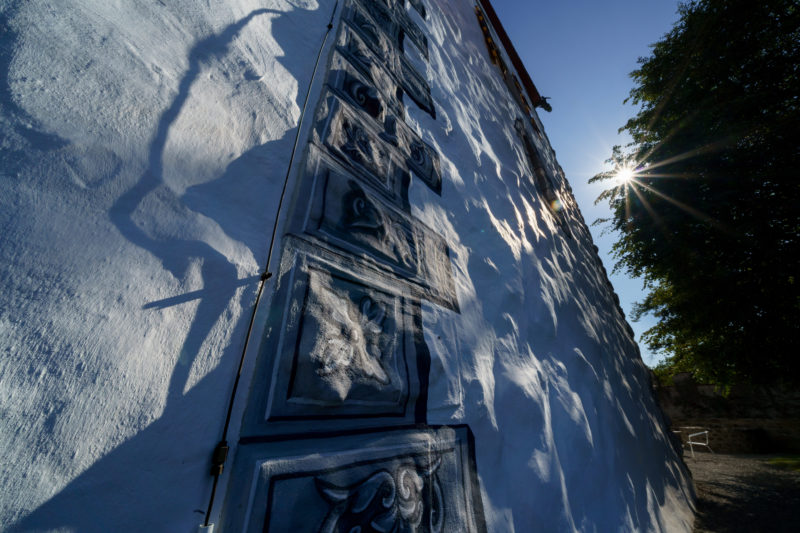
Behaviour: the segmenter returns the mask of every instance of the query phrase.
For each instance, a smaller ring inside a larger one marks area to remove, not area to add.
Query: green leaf
[[[640,107],[621,129],[631,136],[633,144],[613,147],[607,165],[636,168],[635,180],[627,185],[616,183],[616,170],[598,172],[588,182],[612,184],[595,201],[608,204],[611,215],[594,221],[616,234],[614,271],[644,278],[645,297],[634,309],[634,321],[649,313],[659,321],[642,336],[650,349],[663,351],[668,368],[694,372],[699,378],[724,385],[735,383],[800,383],[800,289],[796,256],[800,257],[800,142],[797,137],[800,112],[800,12],[796,0],[768,0],[756,3],[742,0],[699,0],[679,5],[680,20],[652,49],[651,55],[638,59],[638,68],[630,74],[634,84],[626,101]]]

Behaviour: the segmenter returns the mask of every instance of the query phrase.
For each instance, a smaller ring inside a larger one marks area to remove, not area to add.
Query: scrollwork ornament
[[[341,487],[318,478],[315,480],[318,491],[330,507],[318,533],[441,533],[444,523],[445,502],[437,471],[442,463],[439,457],[429,465],[422,467],[414,463],[403,463],[393,471],[380,470],[353,485]]]
[[[344,91],[350,96],[355,103],[370,115],[375,118],[381,117],[384,113],[384,108],[378,95],[378,90],[363,83],[356,78],[348,74],[343,84]]]
[[[359,11],[357,11],[353,14],[352,21],[353,23],[363,35],[368,40],[374,45],[373,52],[382,52],[378,54],[384,56],[385,51],[381,45],[380,47],[381,40],[380,31],[377,26],[373,23],[363,14]],[[374,50],[375,47],[379,48],[381,50]]]
[[[425,146],[421,141],[413,140],[409,148],[411,160],[416,166],[427,171],[431,168],[431,159]]]
[[[342,208],[343,218],[341,222],[343,228],[348,232],[357,236],[369,236],[371,244],[399,265],[412,270],[417,268],[417,257],[412,244],[413,240],[408,231],[401,223],[394,221],[374,202],[369,199],[362,188],[351,179],[348,183],[349,190],[342,198]]]
[[[340,147],[343,152],[354,161],[360,164],[370,163],[374,162],[373,148],[368,135],[362,128],[348,119],[344,119],[342,123],[342,132],[344,135],[344,142]]]
[[[345,44],[341,49],[344,54],[348,56],[357,63],[365,70],[369,71],[372,65],[372,60],[367,49],[362,46],[358,39],[351,34],[348,34]]]
[[[362,2],[362,6],[365,8],[369,15],[371,17],[375,20],[385,33],[391,35],[395,33],[393,30],[394,22],[386,7],[373,0],[370,0],[366,2]]]

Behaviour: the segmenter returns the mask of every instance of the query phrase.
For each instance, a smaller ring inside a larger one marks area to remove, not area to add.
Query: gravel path
[[[800,532],[800,473],[780,469],[767,462],[773,456],[759,455],[733,455],[697,453],[694,459],[687,451],[685,459],[693,475],[698,498],[694,533],[761,532]]]

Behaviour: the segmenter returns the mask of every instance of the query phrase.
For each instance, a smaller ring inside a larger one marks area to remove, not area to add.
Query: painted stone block
[[[381,125],[357,109],[346,104],[328,92],[321,102],[315,117],[315,126],[312,140],[318,145],[324,147],[359,175],[378,185],[400,205],[407,205],[407,195],[405,191],[409,177],[404,162],[396,157],[396,149],[383,139]]]
[[[226,531],[271,533],[288,531],[302,533],[363,532],[477,533],[485,530],[470,437],[466,427],[450,428],[396,431],[350,436],[329,437],[323,440],[286,443],[248,443],[240,446],[233,472],[236,488],[229,493],[224,520]]]
[[[425,79],[410,63],[399,49],[392,47],[386,48],[388,42],[379,27],[355,4],[350,15],[342,25],[337,42],[337,50],[349,60],[365,75],[374,80],[382,78],[388,73],[411,99],[424,110],[435,117],[435,113],[429,85]]]
[[[428,47],[427,38],[420,28],[409,16],[404,6],[404,2],[398,2],[394,0],[351,0],[351,4],[359,7],[368,13],[369,17],[373,19],[383,32],[393,40],[399,50],[403,51],[404,39],[408,38],[418,49],[427,60],[428,56]]]
[[[518,118],[515,122],[515,128],[519,136],[529,164],[531,169],[532,180],[540,197],[543,197],[544,202],[556,222],[565,234],[571,238],[572,234],[562,208],[561,201],[557,192],[557,185],[547,169],[544,161],[540,155],[527,129],[526,122]]]
[[[344,166],[314,146],[309,148],[303,182],[297,196],[298,201],[308,202],[305,211],[298,205],[289,224],[289,231],[298,235],[307,235],[351,254],[402,279],[409,293],[416,298],[428,300],[452,309],[458,309],[448,246],[442,237],[419,221],[369,184],[357,178]]]
[[[330,93],[324,94],[316,114],[315,141],[325,146],[359,171],[367,172],[389,189],[397,191],[397,197],[402,199],[408,196],[398,189],[408,178],[404,175],[412,172],[437,194],[441,194],[441,173],[438,153],[401,120],[396,119],[386,108],[376,92],[351,77],[350,85],[345,85],[334,94]],[[342,89],[352,91],[347,93],[341,99]],[[354,106],[352,101],[360,97]]]
[[[409,0],[410,5],[424,18],[427,18],[427,12],[424,3],[420,0]]]
[[[439,154],[432,147],[423,141],[407,127],[401,128],[402,142],[407,165],[428,187],[441,196],[442,181],[440,167]]]
[[[272,304],[265,337],[260,348],[243,434],[248,435],[323,431],[333,428],[360,427],[414,422],[416,402],[427,382],[428,360],[420,361],[420,343],[424,342],[412,315],[419,312],[418,305],[409,301],[402,285],[354,259],[290,237],[286,239],[277,292]]]
[[[398,118],[405,116],[404,107],[399,96],[402,92],[399,86],[387,73],[382,71],[383,79],[379,79],[377,84],[371,73],[364,74],[356,69],[340,52],[336,51],[333,55],[328,76],[328,85],[340,96],[384,126],[383,134],[388,141],[396,144],[396,125]]]

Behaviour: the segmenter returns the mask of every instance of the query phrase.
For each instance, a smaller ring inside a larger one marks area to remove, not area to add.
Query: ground
[[[697,514],[694,533],[759,532],[800,532],[800,471],[787,468],[781,457],[768,455],[734,455],[697,453],[693,459],[687,450],[685,460],[693,475],[697,494]]]

